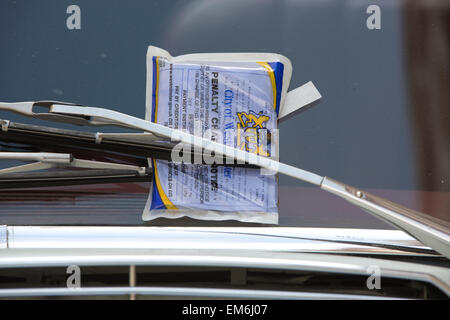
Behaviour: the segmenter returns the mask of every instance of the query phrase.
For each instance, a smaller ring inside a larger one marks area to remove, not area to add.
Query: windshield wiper
[[[0,169],[0,174],[42,170],[44,169],[66,167],[76,168],[122,170],[136,171],[135,172],[140,175],[145,175],[147,172],[147,168],[130,165],[107,162],[96,161],[79,159],[75,158],[70,154],[63,153],[31,152],[0,152],[0,160],[15,160],[36,161],[33,163],[8,168]]]
[[[140,175],[131,170],[112,170],[93,169],[91,170],[62,171],[52,172],[38,172],[14,173],[4,174],[0,175],[0,189],[23,188],[35,188],[59,186],[88,185],[91,184],[116,183],[141,182],[152,181],[152,173],[149,172],[144,175]]]
[[[0,188],[39,187],[47,186],[83,184],[101,183],[110,182],[126,182],[151,181],[152,175],[149,168],[131,165],[107,162],[78,159],[69,154],[63,153],[33,152],[0,152],[0,160],[10,160],[35,161],[33,163],[0,169]],[[55,168],[60,168],[91,169],[89,170],[71,170],[43,172],[29,172]]]
[[[450,225],[443,221],[438,221],[422,213],[410,209],[332,179],[268,158],[249,153],[235,148],[181,131],[115,111],[103,108],[82,106],[63,103],[46,101],[42,102],[0,103],[0,109],[14,111],[28,116],[66,122],[83,125],[113,125],[137,129],[189,145],[229,158],[270,170],[313,184],[350,202],[381,219],[400,228],[436,251],[450,258]],[[32,111],[34,105],[45,107],[47,112],[43,113],[36,113]]]
[[[147,163],[146,159],[150,157],[155,159],[164,160],[171,160],[172,151],[176,144],[168,139],[155,136],[150,133],[115,133],[89,132],[73,130],[19,123],[0,119],[1,130],[0,133],[0,140],[15,143],[43,146],[53,150],[57,146],[67,148],[81,149],[91,151],[109,152],[126,155],[129,158],[135,158],[137,163]],[[245,163],[238,163],[234,160],[233,164],[229,162],[225,165],[235,167],[256,167]],[[192,163],[197,159],[203,159],[197,150],[189,154]],[[183,150],[180,150],[180,156],[184,157]],[[68,122],[64,117],[64,122]]]

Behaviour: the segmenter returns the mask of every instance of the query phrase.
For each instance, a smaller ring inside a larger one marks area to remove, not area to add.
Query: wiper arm
[[[69,115],[55,114],[49,111],[50,107],[56,104],[70,106],[78,106],[80,105],[64,102],[45,100],[41,101],[15,102],[14,103],[0,102],[0,110],[5,110],[14,112],[26,116],[42,120],[63,122],[66,123],[81,125],[95,125],[99,126],[114,125],[125,126],[116,123],[113,121],[105,119],[82,116],[73,116]],[[45,110],[45,112],[35,112],[39,110],[40,111]]]
[[[97,125],[99,121],[104,121],[112,125],[123,126],[140,130],[181,142],[233,159],[267,169],[272,170],[318,186],[323,190],[330,192],[360,207],[366,211],[385,221],[398,227],[445,256],[450,259],[450,227],[444,222],[438,223],[424,214],[399,205],[329,178],[267,158],[263,157],[219,143],[181,131],[172,129],[161,125],[108,109],[93,107],[86,107],[55,103],[49,107],[48,113],[54,116],[53,120],[67,121],[68,118],[81,119],[83,124]],[[28,108],[22,114],[34,116],[33,110]]]

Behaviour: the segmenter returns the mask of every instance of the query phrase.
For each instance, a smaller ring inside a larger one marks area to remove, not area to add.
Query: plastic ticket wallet
[[[277,54],[257,53],[236,53],[192,54],[175,57],[171,57],[167,51],[150,46],[147,55],[147,90],[146,119],[166,126],[210,139],[243,150],[263,156],[274,156],[276,139],[271,138],[277,126],[278,113],[284,102],[292,71],[291,62],[285,57]],[[260,169],[228,166],[215,163],[208,165],[197,163],[186,163],[151,159],[154,176],[151,190],[143,216],[143,220],[151,220],[159,217],[174,218],[185,216],[198,219],[211,220],[234,220],[274,224],[278,224],[278,188],[276,174],[263,174]]]

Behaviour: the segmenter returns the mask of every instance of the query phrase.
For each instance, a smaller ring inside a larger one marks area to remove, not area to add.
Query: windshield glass
[[[3,45],[0,54],[0,102],[55,100],[108,108],[142,118],[145,114],[146,84],[146,50],[151,44],[168,50],[174,55],[203,52],[270,52],[283,54],[291,60],[293,68],[290,90],[312,80],[322,95],[320,100],[280,121],[280,161],[338,180],[450,223],[450,160],[449,95],[450,7],[447,1],[377,1],[381,14],[380,26],[370,29],[370,1],[259,1],[214,1],[208,0],[135,2],[77,1],[81,14],[80,29],[68,29],[67,3],[44,0],[30,3],[25,1],[3,1],[0,5],[0,40]],[[142,215],[150,190],[151,182],[112,182],[98,184],[20,189],[0,188],[0,224],[18,225],[243,225],[236,222],[212,222],[189,219],[142,221]],[[356,207],[313,186],[283,175],[278,175],[279,225],[298,227],[393,228]],[[0,118],[23,123],[94,132],[137,132],[117,127],[82,127],[27,118],[0,110]],[[1,139],[0,151],[59,151],[59,145],[15,143]],[[100,161],[111,159],[125,163],[132,161],[121,156],[66,148],[63,152],[73,153]],[[0,169],[24,163],[1,160]]]

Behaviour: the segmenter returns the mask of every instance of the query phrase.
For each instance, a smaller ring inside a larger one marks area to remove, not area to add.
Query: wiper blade
[[[148,172],[144,175],[140,175],[134,171],[130,170],[93,169],[91,170],[75,170],[77,171],[68,170],[53,172],[38,172],[14,173],[4,174],[0,175],[0,189],[25,188],[35,188],[59,186],[67,186],[112,183],[145,182],[152,181],[152,173]]]
[[[210,152],[267,169],[272,170],[318,186],[323,190],[330,192],[358,206],[379,218],[402,229],[438,252],[450,259],[450,225],[444,222],[438,222],[424,214],[399,205],[329,178],[321,176],[311,172],[279,162],[273,159],[263,157],[216,142],[201,137],[197,137],[182,131],[176,130],[122,113],[104,108],[75,106],[67,104],[55,103],[48,107],[48,114],[53,115],[53,120],[60,121],[66,121],[72,118],[76,121],[83,124],[96,125],[103,121],[111,125],[117,125],[137,129],[197,147]],[[18,112],[31,116],[37,115],[27,106]],[[8,110],[15,111],[10,106],[6,106]]]
[[[56,146],[66,148],[70,147],[78,149],[82,148],[86,148],[90,151],[102,151],[125,154],[134,158],[141,157],[140,162],[147,162],[145,159],[150,157],[155,159],[164,160],[171,160],[172,149],[177,145],[169,139],[155,136],[150,133],[116,133],[88,132],[19,123],[0,119],[0,124],[2,129],[0,132],[0,140],[30,145],[45,146],[52,148]],[[225,165],[233,167],[257,167],[245,163],[229,162]],[[203,159],[203,157],[198,157],[198,152],[194,151],[190,153],[191,163],[196,159]],[[11,105],[15,104],[10,104],[8,110],[12,112]],[[183,150],[180,150],[180,156],[183,157]],[[63,118],[63,122],[67,122],[67,118]]]
[[[37,161],[33,163],[8,168],[0,169],[0,175],[5,174],[19,172],[35,171],[52,168],[69,167],[73,168],[96,169],[123,170],[133,171],[140,175],[146,175],[148,168],[131,165],[98,161],[86,160],[74,158],[71,154],[59,153],[53,153],[39,152],[35,153],[31,152],[0,152],[0,160],[14,160]]]
[[[77,159],[70,154],[62,153],[34,152],[0,152],[0,160],[8,160],[35,161],[35,162],[23,165],[0,169],[0,189],[5,188],[27,188],[70,185],[75,185],[114,182],[130,182],[151,181],[152,177],[151,170],[146,167],[108,162]],[[58,169],[62,168],[65,170],[49,171],[39,171],[46,169]],[[81,169],[90,169],[88,170],[67,170],[68,168]]]

